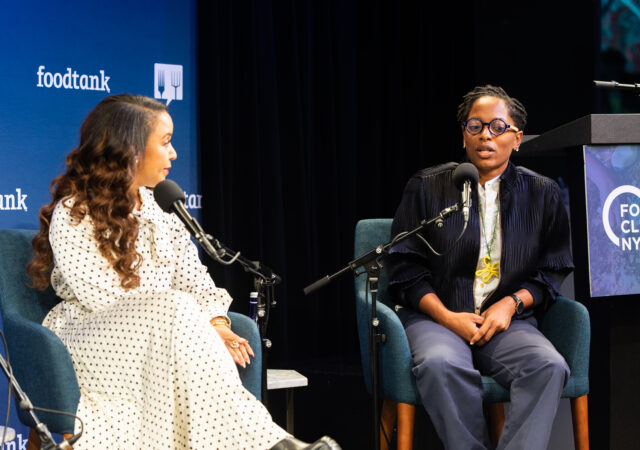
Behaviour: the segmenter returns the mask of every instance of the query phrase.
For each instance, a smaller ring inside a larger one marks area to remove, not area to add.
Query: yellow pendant
[[[489,256],[486,256],[481,260],[485,267],[480,270],[477,270],[475,274],[478,278],[479,276],[483,282],[488,283],[491,279],[493,277],[499,278],[499,261],[497,262],[491,263],[491,260]]]

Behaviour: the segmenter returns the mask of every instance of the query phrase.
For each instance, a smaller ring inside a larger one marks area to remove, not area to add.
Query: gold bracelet
[[[211,324],[215,326],[216,325],[223,325],[231,329],[231,322],[229,318],[224,316],[217,316],[210,321]]]

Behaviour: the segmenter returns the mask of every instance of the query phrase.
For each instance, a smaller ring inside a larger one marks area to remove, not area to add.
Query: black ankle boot
[[[334,440],[327,436],[326,435],[313,443],[309,444],[292,437],[285,438],[272,447],[271,450],[341,450],[341,448]]]

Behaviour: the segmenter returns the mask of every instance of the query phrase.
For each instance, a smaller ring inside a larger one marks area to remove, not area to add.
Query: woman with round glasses
[[[570,246],[568,221],[557,184],[549,179],[510,162],[511,153],[519,149],[527,116],[525,107],[501,88],[488,85],[475,88],[464,96],[458,108],[458,117],[467,158],[478,169],[479,181],[473,192],[468,228],[459,241],[455,242],[464,226],[461,214],[448,218],[442,228],[432,227],[423,231],[422,236],[443,255],[433,255],[420,239],[409,239],[395,245],[391,250],[387,265],[391,295],[400,307],[398,314],[405,328],[411,349],[417,385],[424,405],[446,449],[493,449],[483,414],[481,375],[488,375],[510,390],[511,405],[497,449],[546,449],[560,396],[569,375],[569,369],[563,358],[538,330],[535,315],[558,295],[561,282],[573,268]],[[460,200],[460,193],[451,179],[457,162],[420,170],[409,180],[393,222],[392,235],[412,229]]]

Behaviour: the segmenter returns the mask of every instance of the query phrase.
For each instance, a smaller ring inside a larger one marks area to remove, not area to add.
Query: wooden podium
[[[640,402],[640,386],[637,382],[640,377],[640,294],[611,296],[592,298],[590,292],[587,221],[585,153],[588,146],[640,145],[640,114],[592,114],[573,121],[538,136],[526,136],[520,147],[520,152],[511,154],[513,162],[562,182],[569,188],[570,213],[573,255],[575,264],[574,283],[575,298],[585,304],[590,313],[592,326],[590,372],[589,415],[591,448],[613,448],[617,449],[636,448],[640,438],[640,429],[637,425],[638,409]]]

